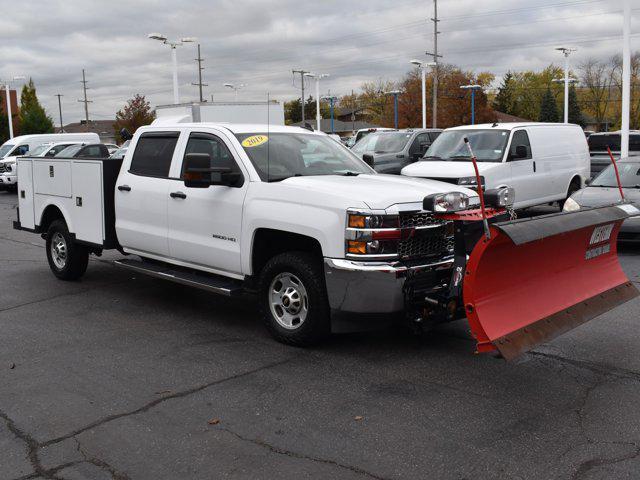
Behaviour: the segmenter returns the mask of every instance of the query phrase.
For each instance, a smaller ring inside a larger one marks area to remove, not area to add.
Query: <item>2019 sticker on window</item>
[[[241,145],[245,148],[251,148],[259,146],[269,141],[269,137],[265,135],[255,135],[248,137],[242,141]]]

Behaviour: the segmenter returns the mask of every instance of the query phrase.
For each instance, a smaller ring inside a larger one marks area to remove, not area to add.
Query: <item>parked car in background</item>
[[[440,129],[407,129],[403,130],[382,130],[369,134],[354,146],[351,150],[379,173],[400,174],[402,168],[420,159],[426,152],[428,148],[441,132]]]
[[[6,189],[13,190],[17,189],[17,179],[16,158],[32,152],[39,147],[45,144],[51,144],[55,142],[71,144],[78,142],[99,142],[99,136],[95,133],[62,133],[60,134],[35,134],[18,136],[8,140],[0,147],[0,189]]]
[[[107,148],[109,153],[110,156],[120,148],[119,146],[115,144],[106,143],[104,144]]]
[[[357,144],[357,143],[368,135],[375,132],[380,131],[390,131],[395,129],[379,127],[381,128],[373,128],[361,129],[356,132],[354,136],[354,143],[353,145]]]
[[[456,127],[444,130],[429,148],[422,160],[403,168],[402,175],[434,179],[463,186],[477,187],[476,177],[464,139],[467,138],[476,155],[483,188],[491,189],[509,186],[515,189],[514,208],[523,208],[558,201],[561,205],[576,191],[582,188],[590,177],[590,158],[586,139],[579,125],[550,123],[532,123],[499,123]]]
[[[81,144],[69,146],[58,153],[55,157],[60,158],[109,158],[109,152],[106,146],[100,143],[95,144]]]
[[[54,157],[58,153],[69,146],[79,144],[83,144],[83,142],[73,142],[67,141],[65,142],[52,142],[41,145],[29,152],[29,156],[40,157]]]
[[[621,200],[620,193],[613,165],[610,165],[602,170],[587,187],[576,192],[565,202],[563,210],[569,212],[587,208],[613,204]],[[640,156],[626,158],[617,162],[620,179],[625,199],[636,206],[640,206]],[[640,242],[640,217],[627,219],[621,228],[618,238],[622,240]]]
[[[587,138],[591,160],[591,173],[593,177],[609,166],[611,162],[607,149],[609,147],[615,158],[619,158],[621,149],[621,131],[607,132],[594,133]],[[629,156],[635,156],[640,155],[640,132],[632,131],[629,135]]]
[[[130,140],[127,140],[114,152],[111,154],[109,158],[116,159],[121,159],[125,156],[127,151],[130,144]]]

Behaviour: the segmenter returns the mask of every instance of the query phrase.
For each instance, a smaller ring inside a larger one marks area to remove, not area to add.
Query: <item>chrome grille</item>
[[[427,212],[414,212],[412,213],[400,213],[400,224],[401,228],[411,228],[442,225],[446,222],[442,220],[435,219],[433,213]]]
[[[1,163],[0,164],[0,173],[4,173],[6,170],[5,164]]]

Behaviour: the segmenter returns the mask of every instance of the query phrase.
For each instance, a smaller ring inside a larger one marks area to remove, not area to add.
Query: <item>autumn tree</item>
[[[610,112],[612,97],[613,69],[610,63],[590,58],[579,65],[579,77],[581,85],[580,93],[585,106],[585,112],[592,116],[595,123],[599,125],[607,123],[611,114]]]
[[[541,100],[540,111],[538,121],[543,122],[558,122],[558,111],[556,101],[552,92],[550,88],[547,88]]]
[[[19,130],[22,135],[31,134],[35,134],[52,133],[54,130],[53,121],[46,113],[43,107],[41,106],[37,97],[35,85],[31,78],[28,83],[23,86],[21,93],[21,101],[19,119]]]
[[[126,105],[116,113],[116,120],[113,126],[116,133],[116,138],[119,143],[123,140],[120,136],[121,129],[126,129],[130,134],[134,134],[139,127],[150,124],[156,117],[155,113],[150,106],[150,102],[146,100],[144,95],[136,94],[133,98],[129,99]]]

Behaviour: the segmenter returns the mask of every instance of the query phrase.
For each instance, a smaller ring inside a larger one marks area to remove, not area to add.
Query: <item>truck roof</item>
[[[566,127],[568,126],[581,128],[578,124],[555,123],[533,122],[517,122],[501,123],[498,122],[494,123],[490,123],[471,125],[467,125],[452,127],[446,130],[456,130],[479,129],[495,129],[508,130],[510,131],[517,128],[528,127],[550,126],[557,127],[562,126]]]
[[[145,131],[150,130],[166,130],[172,128],[183,128],[181,127],[194,128],[212,127],[223,128],[229,130],[234,134],[245,133],[257,133],[274,132],[279,133],[286,132],[293,133],[316,134],[323,134],[322,132],[312,131],[301,127],[277,125],[257,124],[244,124],[217,122],[199,122],[195,123],[188,123],[156,124],[142,127]]]

